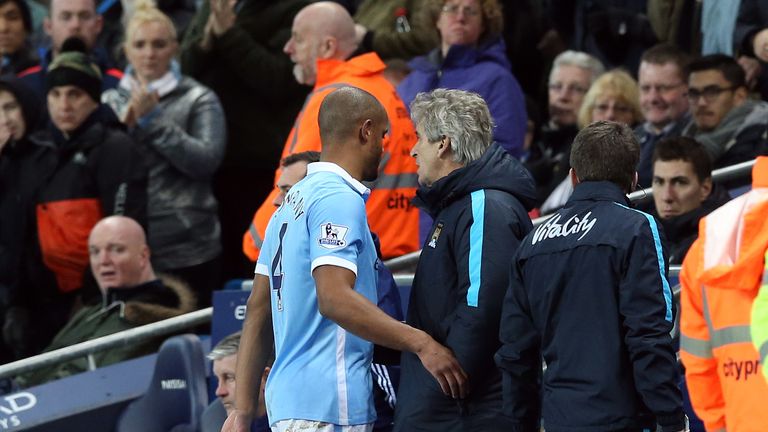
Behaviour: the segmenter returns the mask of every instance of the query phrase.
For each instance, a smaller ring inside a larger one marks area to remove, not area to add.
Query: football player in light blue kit
[[[371,94],[353,87],[343,87],[329,94],[321,105],[318,119],[323,147],[320,162],[308,165],[307,177],[294,185],[269,223],[257,266],[238,358],[236,407],[221,431],[247,432],[255,411],[259,373],[264,367],[274,341],[276,358],[267,382],[266,403],[272,429],[276,432],[294,430],[326,432],[339,431],[349,432],[370,431],[375,420],[370,373],[373,343],[416,353],[446,394],[459,399],[467,394],[466,375],[450,352],[424,332],[392,319],[376,307],[376,273],[377,257],[367,224],[365,203],[369,190],[360,182],[375,180],[382,152],[382,139],[389,129],[386,111]]]

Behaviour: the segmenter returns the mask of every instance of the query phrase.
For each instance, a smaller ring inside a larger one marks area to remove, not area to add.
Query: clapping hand
[[[147,114],[155,108],[159,102],[159,97],[156,91],[149,91],[148,84],[141,77],[135,78],[131,77],[132,87],[129,105],[124,116],[121,121],[128,126],[132,127],[136,125],[139,119]]]
[[[234,11],[236,0],[209,0],[210,8],[210,13],[204,29],[203,36],[200,42],[200,48],[206,51],[210,50],[212,46],[212,40],[214,36],[219,36],[227,31],[234,26],[236,15]]]
[[[209,19],[213,35],[220,36],[234,26],[236,15],[234,9],[237,0],[210,0],[211,13]]]

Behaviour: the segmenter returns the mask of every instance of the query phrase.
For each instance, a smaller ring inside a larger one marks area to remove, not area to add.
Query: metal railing
[[[23,373],[60,363],[84,356],[88,357],[89,370],[93,370],[97,367],[92,356],[96,353],[116,347],[121,347],[133,344],[139,344],[149,339],[168,335],[178,331],[210,322],[212,315],[212,307],[208,308],[116,333],[34,356],[6,364],[0,366],[0,379],[13,377]],[[412,285],[414,274],[394,274],[395,282],[399,285]],[[678,276],[681,268],[680,266],[670,266],[669,272],[670,276]],[[676,300],[679,295],[679,290],[674,293]]]
[[[120,347],[135,343],[140,343],[148,339],[168,335],[181,330],[210,322],[212,315],[212,307],[102,337],[6,364],[0,366],[0,379],[11,377],[27,372],[84,356],[88,357],[89,371],[97,368],[92,354],[116,347]],[[402,272],[394,275],[397,285],[412,285],[414,275],[410,272],[403,274],[403,269],[414,269],[421,251],[416,251],[390,260],[385,263],[393,273]],[[718,182],[739,178],[750,171],[756,161],[752,160],[713,171],[713,181]],[[652,188],[648,188],[629,194],[629,199],[634,202],[645,199],[652,196]],[[670,276],[679,276],[680,266],[670,266],[669,272]],[[549,216],[537,218],[533,222],[535,226],[547,220]],[[674,294],[679,295],[679,291]]]
[[[96,366],[92,355],[98,352],[117,347],[122,347],[143,342],[150,339],[171,334],[192,327],[210,322],[212,314],[212,307],[208,308],[116,333],[87,341],[6,364],[0,366],[0,379],[16,376],[23,373],[60,363],[84,356],[88,357],[89,370],[95,370]]]
[[[414,275],[413,273],[402,273],[398,274],[394,274],[394,280],[398,286],[412,285],[413,281]],[[676,265],[672,265],[669,269],[669,277],[678,277],[682,266]]]
[[[728,181],[737,178],[741,178],[747,174],[751,174],[751,170],[756,160],[751,160],[715,170],[712,173],[713,182],[718,183]],[[388,260],[385,263],[392,273],[401,273],[405,271],[414,271],[421,251],[419,250]],[[653,194],[651,187],[633,192],[627,196],[633,202],[640,202],[652,198]],[[549,219],[552,215],[548,215],[537,218],[532,221],[535,227]]]

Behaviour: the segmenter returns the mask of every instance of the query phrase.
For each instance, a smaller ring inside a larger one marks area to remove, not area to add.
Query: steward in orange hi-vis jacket
[[[768,247],[768,157],[759,157],[753,169],[753,190],[731,201],[713,212],[701,221],[699,237],[690,250],[684,261],[680,279],[682,285],[681,304],[681,358],[686,368],[686,378],[692,404],[697,415],[704,421],[707,431],[752,432],[768,430],[768,385],[763,377],[758,353],[750,339],[750,318],[752,305],[761,285],[765,252]]]
[[[393,258],[418,249],[418,210],[410,203],[418,186],[415,161],[410,155],[410,150],[416,141],[416,134],[405,105],[397,95],[393,86],[383,76],[385,65],[375,53],[368,53],[343,61],[330,59],[318,61],[316,83],[297,118],[285,144],[281,158],[304,151],[322,151],[318,123],[318,113],[321,102],[334,89],[346,86],[358,87],[372,94],[386,109],[390,124],[389,134],[383,141],[383,153],[378,179],[369,186],[372,190],[366,206],[370,229],[380,237],[383,259]],[[273,189],[257,211],[250,226],[243,239],[243,251],[252,261],[256,261],[268,222],[275,210],[273,201],[278,189]],[[275,183],[281,174],[279,168],[275,176]]]

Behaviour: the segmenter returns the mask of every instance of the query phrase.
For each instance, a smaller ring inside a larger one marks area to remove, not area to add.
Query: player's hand
[[[444,394],[449,395],[455,399],[460,398],[464,398],[468,392],[467,376],[450,350],[435,341],[432,337],[427,336],[427,341],[416,353],[424,366],[435,378],[438,382]]]
[[[222,427],[221,432],[250,432],[250,427],[252,422],[252,418],[251,416],[240,411],[235,408],[228,416]]]

